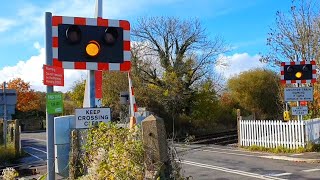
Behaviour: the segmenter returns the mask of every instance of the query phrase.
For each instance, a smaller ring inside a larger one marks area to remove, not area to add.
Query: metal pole
[[[7,147],[7,108],[6,93],[6,82],[3,82],[3,95],[4,107],[3,111],[4,109],[3,124],[3,134],[4,144],[5,150]]]
[[[298,55],[295,55],[295,61],[298,62]],[[297,101],[297,107],[301,106],[300,105],[299,101]],[[300,115],[298,115],[297,118],[298,122],[300,118]],[[299,87],[299,83],[297,83],[297,87]]]
[[[54,116],[49,114],[48,115],[48,111],[46,111],[46,126],[47,146],[47,172],[48,174],[47,179],[50,180],[55,180],[55,162],[54,141]],[[46,11],[45,16],[45,38],[46,58],[46,64],[48,65],[52,65],[52,17],[52,13]],[[54,90],[53,86],[47,86],[46,91],[48,93],[52,93]]]
[[[89,97],[89,107],[91,107],[91,108],[96,106],[95,103],[95,72],[96,74],[95,70],[89,70],[87,76],[87,80],[89,87],[87,93],[88,91]],[[95,17],[102,17],[102,0],[96,0],[95,13]]]

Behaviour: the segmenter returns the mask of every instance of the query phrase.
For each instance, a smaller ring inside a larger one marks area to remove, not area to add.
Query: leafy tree
[[[234,77],[228,80],[228,88],[230,92],[232,97],[236,100],[243,109],[250,111],[258,118],[264,119],[267,118],[277,118],[281,116],[282,109],[281,111],[279,93],[280,95],[280,79],[278,75],[274,72],[269,70],[259,69],[254,69],[241,73],[238,77]]]
[[[132,31],[134,38],[138,43],[133,45],[132,52],[133,73],[141,83],[138,82],[139,86],[138,93],[145,94],[151,91],[153,95],[151,100],[144,99],[144,101],[155,105],[153,110],[159,112],[162,117],[167,116],[175,116],[179,117],[179,113],[189,116],[193,113],[191,108],[193,97],[197,91],[197,87],[206,79],[210,77],[212,71],[211,67],[216,63],[216,58],[219,53],[225,52],[227,48],[223,40],[219,36],[212,40],[208,39],[205,30],[201,25],[199,21],[195,19],[191,20],[181,20],[177,18],[163,17],[153,17],[149,18],[140,18]]]
[[[24,112],[30,111],[33,110],[38,110],[40,109],[39,98],[32,88],[31,90],[30,83],[28,82],[23,81],[21,78],[16,78],[14,79],[13,79],[8,82],[8,88],[11,89],[15,89],[17,92],[17,104],[16,106],[17,110]]]
[[[75,82],[71,89],[72,89],[71,91],[67,92],[68,96],[70,96],[70,100],[71,98],[74,102],[76,107],[83,107],[83,103],[85,88],[85,82],[84,80],[80,81],[80,80]]]
[[[318,64],[320,60],[320,19],[319,15],[320,7],[318,1],[308,0],[293,0],[292,5],[289,12],[285,13],[277,11],[276,16],[275,25],[270,28],[270,32],[268,34],[267,44],[270,48],[270,54],[263,56],[262,60],[268,62],[272,65],[278,65],[282,61],[295,61],[295,57],[298,56],[299,60],[316,60]]]

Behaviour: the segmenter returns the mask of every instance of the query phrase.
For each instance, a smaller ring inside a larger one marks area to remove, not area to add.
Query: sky
[[[243,71],[258,67],[263,67],[266,65],[259,62],[260,54],[264,54],[268,52],[268,48],[266,45],[267,34],[270,28],[275,23],[276,11],[287,12],[290,8],[291,0],[178,0],[103,0],[103,18],[110,19],[119,19],[128,20],[133,26],[139,17],[164,16],[177,17],[181,19],[198,18],[208,34],[209,38],[213,38],[217,35],[221,36],[232,48],[231,51],[225,54],[220,54],[219,57],[227,67],[219,66],[215,67],[215,71],[226,78],[234,76]],[[19,77],[30,83],[33,89],[41,91],[45,91],[45,87],[42,83],[42,67],[45,62],[44,35],[45,31],[44,20],[44,12],[51,12],[55,15],[65,16],[86,17],[94,17],[95,4],[95,0],[11,0],[1,4],[0,11],[0,82],[7,81],[11,79]],[[65,86],[55,88],[55,90],[59,90],[64,92],[70,90],[75,81],[86,78],[86,72],[77,70],[65,70]]]

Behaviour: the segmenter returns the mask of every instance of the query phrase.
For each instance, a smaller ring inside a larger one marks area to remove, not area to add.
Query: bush
[[[84,179],[143,179],[144,175],[144,152],[143,145],[141,139],[141,133],[139,128],[132,129],[122,128],[117,127],[115,124],[109,123],[100,123],[99,127],[89,129],[85,149],[87,155],[84,161],[85,166],[88,167],[88,175],[81,178]]]

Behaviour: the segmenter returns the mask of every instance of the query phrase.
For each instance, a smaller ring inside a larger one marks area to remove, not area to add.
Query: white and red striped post
[[[131,78],[130,73],[131,72],[128,72],[128,76],[129,88],[129,93],[130,109],[130,128],[134,127],[134,126],[136,123],[135,112],[137,112],[137,107],[134,94],[134,91]]]

